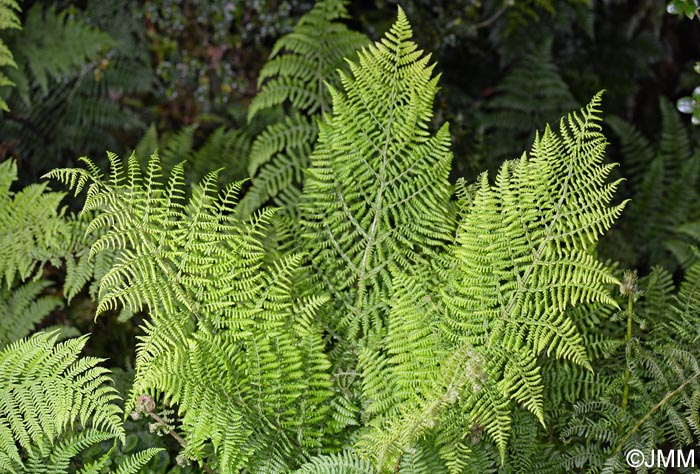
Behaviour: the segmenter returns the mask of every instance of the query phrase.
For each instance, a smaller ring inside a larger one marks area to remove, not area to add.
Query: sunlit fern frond
[[[454,212],[449,201],[451,190],[448,180],[451,158],[448,125],[443,125],[436,134],[428,132],[439,76],[434,75],[429,55],[424,55],[411,40],[412,32],[403,10],[399,10],[398,19],[383,39],[361,51],[358,63],[350,63],[350,74],[341,73],[342,89],[332,88],[333,112],[321,126],[319,138],[306,177],[301,206],[308,248],[316,271],[325,282],[332,294],[340,294],[337,320],[330,323],[351,335],[379,331],[385,324],[385,316],[391,292],[391,266],[406,269],[432,249],[440,248],[452,239],[454,228]]]

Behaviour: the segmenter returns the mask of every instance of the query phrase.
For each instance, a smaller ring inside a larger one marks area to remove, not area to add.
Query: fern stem
[[[183,449],[187,447],[187,443],[180,435],[175,432],[165,420],[153,411],[148,411],[147,414],[155,421],[165,429],[166,429],[171,436],[181,445]],[[201,461],[200,463],[203,469],[209,474],[214,474],[214,472],[205,462]]]
[[[491,17],[473,25],[473,30],[477,30],[488,26],[497,20],[501,16],[505,13],[512,4],[511,2],[505,1],[499,10],[496,11]]]
[[[660,401],[645,414],[626,435],[617,445],[613,454],[617,454],[623,447],[627,441],[646,421],[668,401],[680,392],[692,382],[700,376],[700,372],[698,372],[678,387],[664,396],[662,400]]]
[[[391,105],[388,120],[385,126],[385,141],[381,153],[382,162],[378,178],[380,182],[376,197],[373,206],[373,217],[366,241],[366,245],[364,249],[359,271],[357,282],[357,294],[354,309],[358,317],[361,315],[366,284],[365,280],[367,274],[368,260],[375,244],[378,225],[381,220],[383,196],[387,183],[387,178],[388,154],[392,136],[392,129],[396,107],[397,81],[401,48],[397,47],[396,55],[392,75],[392,87],[389,102]]]
[[[628,296],[627,313],[627,330],[625,340],[627,349],[632,337],[632,327],[633,305],[633,299],[634,297],[633,292],[629,292]],[[626,357],[626,366],[624,376],[624,380],[622,402],[621,406],[623,410],[627,409],[629,394],[629,385],[631,374],[629,366],[629,362]]]
[[[396,463],[395,464],[393,472],[394,474],[398,474],[399,473],[403,455],[402,453],[397,459]]]

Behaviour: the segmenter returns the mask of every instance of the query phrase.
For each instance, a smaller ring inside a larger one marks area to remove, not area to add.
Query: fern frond
[[[0,3],[0,30],[7,29],[21,29],[21,24],[18,15],[21,9],[18,0],[2,0]],[[5,43],[0,40],[0,68],[7,67],[17,67],[12,53]],[[13,86],[14,82],[9,78],[0,69],[0,87]],[[6,99],[0,96],[0,111],[9,111]]]
[[[275,155],[287,149],[293,149],[299,146],[298,144],[310,144],[314,142],[318,132],[316,125],[311,119],[298,113],[287,117],[284,121],[270,126],[257,138],[252,147],[250,155],[250,161],[248,165],[248,172],[251,176],[255,175],[260,167],[271,160]]]
[[[454,227],[454,214],[449,202],[451,190],[448,179],[451,158],[449,130],[445,124],[434,136],[427,131],[439,77],[433,75],[434,67],[411,40],[411,29],[403,11],[399,10],[398,20],[382,40],[359,52],[359,63],[350,63],[350,74],[341,73],[342,90],[331,89],[333,113],[320,127],[320,134],[306,178],[301,206],[308,248],[316,271],[322,275],[332,293],[344,294],[343,308],[338,307],[339,319],[332,322],[351,335],[376,331],[385,325],[387,299],[391,296],[390,267],[406,269],[430,249],[439,248],[451,240]]]
[[[324,82],[330,80],[343,59],[352,55],[356,49],[366,43],[364,35],[350,30],[339,21],[348,17],[344,0],[322,0],[317,3],[311,11],[300,19],[293,32],[279,39],[273,48],[270,59],[260,72],[258,81],[261,88],[249,107],[248,113],[249,121],[259,110],[270,108],[276,105],[288,102],[296,109],[310,114],[325,113],[329,104]]]
[[[315,457],[295,471],[295,474],[371,474],[376,472],[372,464],[366,460],[361,459],[357,457],[349,451],[344,451],[337,454]]]
[[[58,260],[65,252],[65,245],[69,238],[71,230],[63,218],[64,210],[58,207],[65,193],[47,192],[47,184],[32,184],[17,192],[10,191],[10,187],[17,178],[17,166],[13,160],[8,160],[0,164],[0,277],[5,281],[4,285],[9,288],[17,275],[21,279],[28,278],[37,272],[38,268],[50,261],[56,264]]]
[[[51,311],[63,305],[61,299],[53,295],[39,296],[41,292],[52,283],[45,280],[39,280],[26,283],[10,290],[3,286],[0,290],[0,312],[3,316],[0,320],[0,349],[12,342],[28,335],[34,327],[38,323]]]
[[[142,451],[123,457],[116,470],[113,470],[114,474],[136,474],[140,472],[144,472],[142,469],[154,456],[163,451],[163,448],[149,448]],[[77,474],[101,474],[113,455],[114,448],[113,448],[95,462],[85,465]]]
[[[630,125],[615,118],[608,119],[613,129],[621,137],[624,173],[631,177],[632,204],[624,219],[626,232],[623,242],[632,248],[640,261],[631,264],[661,265],[673,272],[679,263],[687,267],[692,263],[694,257],[689,245],[698,243],[692,232],[692,223],[700,220],[700,215],[696,204],[698,199],[697,186],[700,179],[700,152],[692,149],[690,140],[677,111],[667,100],[661,99],[660,106],[662,120],[659,144],[652,148],[648,139],[644,137]]]
[[[224,472],[235,472],[245,467],[251,471],[288,470],[302,462],[309,450],[322,448],[327,422],[325,416],[331,405],[329,364],[314,316],[327,297],[300,298],[293,294],[292,285],[301,264],[300,255],[285,256],[268,267],[263,265],[265,251],[261,242],[273,211],[262,212],[245,223],[234,216],[239,183],[217,192],[216,173],[209,173],[187,198],[182,164],[176,166],[165,184],[158,156],[153,155],[144,173],[133,154],[125,163],[110,153],[111,169],[107,178],[87,159],[87,170],[56,170],[51,175],[76,188],[88,186],[84,212],[93,212],[87,233],[98,233],[90,252],[94,257],[114,253],[116,259],[100,281],[98,313],[123,306],[133,309],[147,308],[152,318],[144,323],[145,334],[138,345],[135,380],[127,406],[133,408],[135,399],[143,394],[162,395],[165,403],[176,408],[187,445],[184,456],[219,468]]]
[[[8,37],[8,44],[19,67],[7,70],[7,76],[16,84],[7,99],[14,113],[10,119],[0,122],[0,135],[13,138],[13,155],[29,162],[26,173],[35,179],[53,167],[54,162],[47,157],[80,155],[109,147],[117,147],[116,131],[146,128],[136,110],[123,99],[125,95],[142,94],[150,89],[153,82],[153,74],[145,44],[139,44],[139,21],[127,13],[122,2],[109,2],[114,10],[108,22],[91,16],[98,2],[88,2],[86,12],[70,8],[61,10],[42,4],[35,4],[27,13],[25,29]]]
[[[555,121],[562,115],[579,106],[560,74],[553,60],[552,53],[552,39],[550,38],[522,57],[496,88],[497,94],[488,102],[487,111],[482,123],[486,130],[486,147],[492,161],[491,166],[499,165],[504,158],[509,159],[517,157],[520,151],[517,144],[531,140],[533,125],[538,128]]]
[[[77,357],[86,342],[86,337],[56,343],[56,335],[39,333],[31,337],[11,343],[0,351],[0,468],[13,472],[24,469],[25,461],[30,472],[44,472],[43,468],[52,464],[60,472],[67,467],[70,458],[87,446],[106,439],[123,437],[116,391],[109,383],[106,370],[97,366],[100,360],[92,357],[81,358]],[[27,453],[27,460],[22,459],[22,451]]]
[[[114,43],[110,36],[69,15],[67,10],[57,12],[54,6],[43,12],[42,5],[36,4],[28,11],[23,29],[21,54],[38,85],[44,94],[48,94],[49,78],[58,80],[83,65],[86,61],[95,59],[99,53],[111,47]],[[43,40],[48,37],[52,38],[50,42]]]
[[[619,138],[621,151],[624,159],[623,165],[632,187],[638,189],[641,184],[640,179],[644,176],[645,172],[653,162],[656,153],[652,146],[651,142],[638,130],[631,124],[616,116],[610,116],[605,119],[606,123]]]
[[[330,109],[330,96],[327,86],[338,86],[339,78],[335,71],[346,67],[344,59],[352,57],[357,49],[369,41],[364,35],[350,30],[341,21],[349,17],[343,0],[322,0],[317,2],[312,10],[301,18],[294,31],[278,40],[274,47],[269,60],[260,72],[259,79],[260,90],[248,109],[249,121],[261,111],[283,103],[289,111],[286,119],[270,125],[254,141],[251,149],[248,168],[249,174],[253,178],[251,190],[243,199],[239,211],[244,217],[249,215],[270,200],[283,209],[282,213],[298,217],[298,195],[303,181],[302,171],[309,166],[309,157],[318,132],[316,124]]]
[[[499,397],[520,402],[543,422],[542,382],[535,361],[544,353],[591,368],[582,337],[565,311],[580,304],[598,302],[616,306],[606,287],[618,281],[591,253],[591,248],[619,215],[624,204],[609,206],[618,182],[605,183],[613,165],[602,164],[606,142],[600,131],[598,108],[601,98],[599,93],[580,113],[573,113],[561,121],[559,135],[547,127],[543,135],[536,137],[531,154],[503,165],[493,186],[482,176],[468,212],[461,223],[454,255],[457,263],[443,294],[448,309],[447,326],[451,339],[469,341],[489,361],[487,374],[499,383],[484,392],[490,399],[475,394],[476,409],[482,410],[494,403],[502,407]],[[499,425],[492,434],[502,454],[506,448],[507,425]]]
[[[15,0],[2,0],[0,3],[0,29],[21,29],[21,23],[18,17],[18,14],[21,10],[19,1]]]

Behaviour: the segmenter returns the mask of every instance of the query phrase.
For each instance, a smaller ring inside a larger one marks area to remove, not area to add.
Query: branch
[[[700,376],[700,372],[698,372],[687,380],[673,391],[664,396],[662,400],[649,410],[645,415],[628,433],[618,444],[614,450],[613,455],[619,453],[626,442],[645,422],[669,400],[683,390],[689,384]]]

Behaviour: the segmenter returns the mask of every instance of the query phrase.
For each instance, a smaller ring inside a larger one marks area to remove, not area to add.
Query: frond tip
[[[332,293],[344,294],[342,320],[337,323],[351,335],[376,331],[386,323],[385,317],[390,294],[391,266],[405,269],[414,264],[431,251],[443,248],[453,238],[454,217],[450,203],[451,187],[448,180],[451,160],[449,127],[446,123],[434,135],[429,131],[439,76],[432,74],[435,66],[411,39],[412,31],[405,14],[400,9],[398,19],[382,39],[360,50],[357,62],[348,61],[349,73],[340,72],[340,88],[330,88],[334,111],[320,127],[319,137],[308,169],[300,206],[309,253]]]
[[[616,301],[609,295],[609,287],[619,283],[606,267],[594,257],[593,248],[599,238],[617,219],[626,203],[609,206],[619,181],[605,182],[614,165],[603,163],[606,141],[600,130],[600,112],[601,92],[580,112],[571,113],[560,121],[560,132],[556,133],[549,127],[535,139],[531,153],[502,165],[493,186],[483,174],[473,199],[459,228],[452,281],[442,293],[449,308],[447,322],[452,338],[466,339],[485,353],[501,396],[522,404],[543,422],[542,380],[535,361],[544,354],[566,359],[591,369],[582,337],[565,311],[580,304],[601,303],[617,307]],[[499,441],[502,452],[506,445]]]

